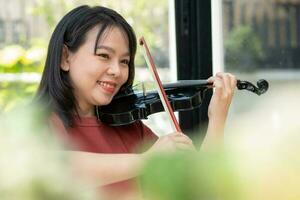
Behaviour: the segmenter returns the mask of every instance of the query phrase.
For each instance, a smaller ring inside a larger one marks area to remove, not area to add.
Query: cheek
[[[88,73],[83,69],[81,68],[83,67],[73,66],[72,65],[72,69],[70,69],[69,73],[70,77],[73,82],[79,82],[80,80],[84,81],[88,79],[86,78]]]
[[[76,90],[77,89],[81,89],[79,90],[87,89],[93,86],[93,84],[95,81],[97,73],[93,68],[91,68],[83,67],[87,65],[85,65],[77,63],[76,65],[72,65],[72,67],[69,72],[69,75],[72,83]]]
[[[123,85],[126,81],[127,82],[129,75],[129,68],[125,68],[122,73]]]

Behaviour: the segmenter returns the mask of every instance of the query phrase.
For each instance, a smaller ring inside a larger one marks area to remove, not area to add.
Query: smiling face
[[[94,116],[94,105],[105,105],[109,104],[114,96],[119,90],[123,84],[128,80],[129,68],[128,64],[130,60],[129,45],[126,35],[119,27],[112,27],[105,30],[102,37],[100,37],[95,53],[95,46],[97,35],[99,31],[99,26],[96,26],[87,33],[85,41],[81,47],[74,53],[64,49],[63,57],[61,67],[63,71],[68,71],[71,83],[74,89],[73,91],[78,105],[77,108],[80,116]]]

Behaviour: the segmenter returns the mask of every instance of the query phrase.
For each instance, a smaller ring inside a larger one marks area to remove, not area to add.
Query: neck
[[[78,115],[81,117],[93,117],[95,116],[94,107],[92,106],[87,106],[79,105],[78,108]]]
[[[79,110],[78,113],[80,117],[94,117],[94,115],[95,117],[94,112],[86,112]]]

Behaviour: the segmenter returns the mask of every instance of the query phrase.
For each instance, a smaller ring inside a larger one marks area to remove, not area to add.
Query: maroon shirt
[[[63,140],[69,144],[69,149],[96,153],[139,153],[142,151],[139,147],[146,145],[153,144],[158,137],[146,126],[140,121],[138,121],[132,124],[124,126],[113,127],[100,122],[95,117],[85,117],[83,118],[75,117],[74,122],[74,127],[66,129],[57,115],[52,115],[49,122]],[[136,183],[132,180],[128,180],[101,187],[104,192],[113,193],[116,199],[118,196],[136,189]]]

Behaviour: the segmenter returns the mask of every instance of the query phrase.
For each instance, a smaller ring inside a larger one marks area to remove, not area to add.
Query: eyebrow
[[[113,48],[106,46],[102,45],[98,45],[100,46],[97,46],[96,50],[99,49],[104,49],[112,53],[116,53],[116,52]],[[130,56],[130,54],[131,53],[127,52],[123,54],[121,55],[123,56]]]

